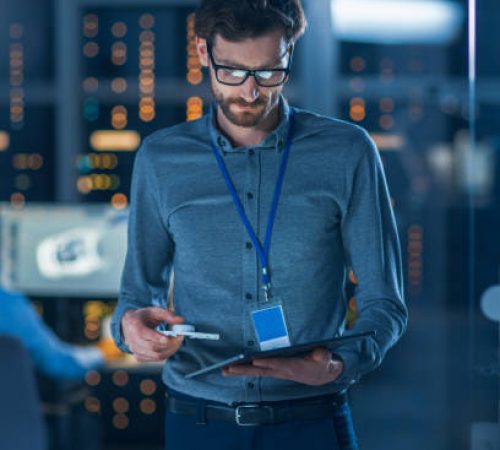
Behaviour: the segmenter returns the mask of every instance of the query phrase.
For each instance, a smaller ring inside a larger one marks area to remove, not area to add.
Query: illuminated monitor
[[[28,295],[84,298],[89,297],[117,297],[126,251],[126,233],[128,212],[124,210],[120,211],[104,205],[59,206],[43,204],[17,209],[3,203],[0,207],[0,282],[4,287],[20,291]]]

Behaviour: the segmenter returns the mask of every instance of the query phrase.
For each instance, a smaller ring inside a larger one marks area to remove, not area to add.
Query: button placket
[[[259,160],[254,149],[248,149],[246,153],[246,171],[245,194],[241,200],[246,214],[253,228],[258,230],[258,200],[254,194],[260,181],[260,173]],[[245,238],[243,244],[244,248],[243,265],[243,275],[244,273],[243,288],[244,298],[247,302],[256,299],[255,291],[258,285],[256,269],[258,263],[258,259],[256,249],[245,230],[244,234]]]
[[[243,277],[242,281],[243,293],[243,302],[247,305],[243,331],[243,340],[242,344],[247,346],[247,348],[253,348],[255,344],[255,337],[253,328],[250,318],[250,311],[254,309],[257,301],[258,273],[257,267],[259,266],[257,252],[246,231],[244,231],[242,244],[243,248]],[[259,230],[258,187],[260,183],[260,162],[258,157],[259,153],[253,149],[248,149],[245,153],[246,175],[244,189],[240,197],[246,214],[254,230]],[[255,399],[258,389],[257,379],[250,377],[243,381],[247,399]]]

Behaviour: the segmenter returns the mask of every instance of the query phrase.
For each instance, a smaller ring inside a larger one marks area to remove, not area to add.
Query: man
[[[208,68],[215,105],[203,119],[161,130],[146,139],[137,155],[133,174],[128,252],[119,303],[114,315],[113,332],[119,347],[134,353],[139,361],[166,361],[163,378],[168,388],[166,442],[168,450],[197,449],[357,449],[345,392],[360,376],[374,369],[405,330],[407,315],[403,300],[400,253],[394,218],[378,153],[366,132],[356,126],[289,107],[281,95],[292,64],[293,46],[306,27],[300,0],[203,0],[196,14],[197,49],[202,64]],[[280,337],[293,344],[317,341],[344,333],[346,308],[345,287],[347,270],[351,267],[359,281],[356,291],[358,320],[347,334],[375,331],[377,336],[343,345],[333,354],[321,347],[305,356],[254,360],[251,364],[234,365],[217,372],[186,379],[185,374],[243,351],[269,344],[260,334],[256,317],[267,308],[279,312],[280,327],[287,332]],[[186,340],[163,336],[154,329],[159,323],[179,324],[185,321],[200,331],[221,334],[221,341]],[[175,313],[166,309],[170,270],[175,270]]]

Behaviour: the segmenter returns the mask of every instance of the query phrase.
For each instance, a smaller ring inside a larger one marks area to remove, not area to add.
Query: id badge
[[[260,346],[260,350],[263,351],[290,346],[290,340],[282,304],[278,301],[264,303],[261,308],[251,312],[251,316],[257,338]]]

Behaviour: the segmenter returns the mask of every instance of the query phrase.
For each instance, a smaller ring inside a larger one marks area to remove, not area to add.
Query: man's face
[[[219,83],[215,75],[214,69],[206,52],[202,52],[204,41],[200,40],[198,44],[199,53],[202,64],[210,67],[210,79],[212,92],[224,116],[235,125],[243,127],[255,127],[267,118],[278,104],[279,96],[283,89],[282,85],[274,87],[263,87],[258,85],[254,77],[250,76],[241,86],[230,86]],[[289,59],[288,45],[280,30],[265,35],[237,42],[228,41],[217,35],[211,47],[213,57],[215,64],[245,69],[258,69],[287,68]]]

